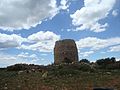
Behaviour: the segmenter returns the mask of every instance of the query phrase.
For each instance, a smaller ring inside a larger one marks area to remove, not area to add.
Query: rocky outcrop
[[[74,40],[70,39],[63,39],[65,40],[56,41],[54,49],[54,62],[55,64],[68,63],[77,62],[78,60],[78,51]]]

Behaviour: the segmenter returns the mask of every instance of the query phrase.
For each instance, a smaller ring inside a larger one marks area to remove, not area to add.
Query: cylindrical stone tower
[[[55,64],[68,63],[77,62],[78,60],[78,51],[74,40],[70,39],[63,39],[65,40],[56,41],[54,49],[54,62]]]

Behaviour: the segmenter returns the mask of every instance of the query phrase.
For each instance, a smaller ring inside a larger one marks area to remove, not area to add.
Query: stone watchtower
[[[68,63],[77,62],[78,60],[78,51],[74,40],[70,39],[63,39],[65,40],[56,41],[54,49],[54,63],[57,64],[64,63]]]

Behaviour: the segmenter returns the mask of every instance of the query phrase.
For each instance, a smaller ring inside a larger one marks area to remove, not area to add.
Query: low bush
[[[96,69],[89,64],[87,63],[80,63],[79,66],[79,70],[87,72],[85,71],[94,71]]]
[[[16,65],[8,66],[7,69],[9,71],[14,71],[27,70],[29,68],[28,64],[14,64]]]

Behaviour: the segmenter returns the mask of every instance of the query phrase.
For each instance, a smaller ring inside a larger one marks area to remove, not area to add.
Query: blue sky
[[[5,67],[9,65],[12,65],[16,63],[26,63],[31,64],[29,63],[38,64],[43,64],[45,65],[50,64],[54,62],[53,50],[55,43],[57,40],[66,39],[74,39],[77,45],[78,50],[79,54],[79,60],[83,58],[86,58],[91,61],[94,61],[101,58],[112,57],[116,57],[117,60],[120,60],[120,0],[0,0],[0,67]]]

